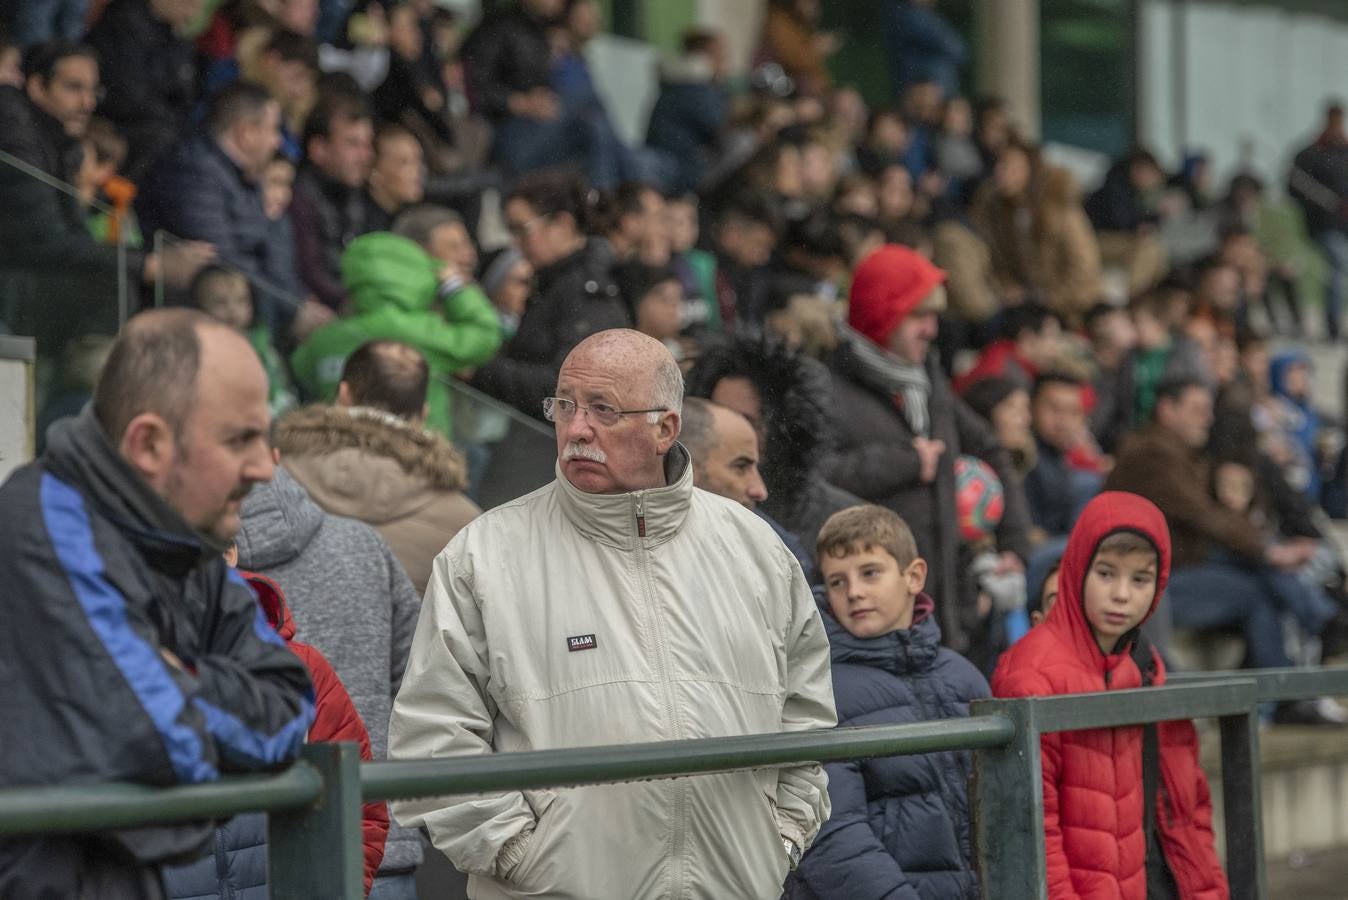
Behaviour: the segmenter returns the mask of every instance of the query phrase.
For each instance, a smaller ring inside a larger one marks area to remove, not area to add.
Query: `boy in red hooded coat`
[[[1144,820],[1144,728],[1137,726],[1046,734],[1041,739],[1047,874],[1050,900],[1141,900],[1169,896],[1181,900],[1227,900],[1230,890],[1215,851],[1209,787],[1198,763],[1198,735],[1189,720],[1157,725],[1159,788],[1154,799],[1154,825]],[[1165,684],[1165,670],[1160,657],[1140,641],[1139,626],[1152,614],[1168,580],[1170,561],[1169,529],[1162,513],[1147,500],[1126,492],[1105,492],[1087,504],[1070,536],[1060,569],[1058,596],[1045,621],[1003,655],[992,680],[993,694],[1001,698],[1119,690]]]

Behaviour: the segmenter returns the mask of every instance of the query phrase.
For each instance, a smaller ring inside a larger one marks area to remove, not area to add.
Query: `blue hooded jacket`
[[[826,765],[833,813],[785,887],[787,900],[958,900],[980,896],[972,858],[968,781],[972,771],[971,754],[965,751],[838,762]],[[971,662],[941,644],[941,632],[933,614],[934,602],[926,593],[917,596],[912,627],[866,640],[852,636],[831,614],[822,587],[815,590],[831,645],[832,671],[839,726],[886,725],[968,716],[970,701],[991,696],[988,684]]]
[[[1318,501],[1321,480],[1316,458],[1316,444],[1321,425],[1319,415],[1313,407],[1309,397],[1295,397],[1289,392],[1287,383],[1289,370],[1298,365],[1304,365],[1308,371],[1308,378],[1313,366],[1310,357],[1302,351],[1294,350],[1278,354],[1271,359],[1269,374],[1272,393],[1281,400],[1286,419],[1281,423],[1281,430],[1290,442],[1297,457],[1297,467],[1304,466],[1306,471],[1303,479],[1291,479],[1295,486],[1301,488],[1311,501]]]

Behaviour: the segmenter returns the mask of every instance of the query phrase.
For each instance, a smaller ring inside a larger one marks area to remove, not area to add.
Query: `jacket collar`
[[[51,474],[79,489],[93,505],[143,552],[156,568],[181,577],[213,553],[222,552],[224,548],[199,534],[122,459],[96,419],[90,403],[77,417],[59,422],[53,426],[43,464]]]
[[[930,670],[934,664],[940,649],[941,632],[934,615],[934,601],[927,593],[921,593],[914,600],[914,618],[910,627],[871,638],[855,637],[839,623],[828,606],[824,589],[816,586],[816,597],[829,639],[832,662],[866,666],[883,670],[899,677],[918,675]]]
[[[622,550],[633,550],[642,536],[647,547],[657,546],[677,535],[687,517],[694,487],[690,454],[682,445],[676,442],[665,459],[667,486],[619,494],[591,494],[577,489],[564,475],[558,462],[556,466],[555,495],[566,519],[584,538]],[[638,533],[644,527],[644,536]]]

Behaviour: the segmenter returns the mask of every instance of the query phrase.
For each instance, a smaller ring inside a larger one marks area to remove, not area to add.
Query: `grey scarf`
[[[902,398],[902,414],[915,436],[929,437],[930,425],[928,403],[931,392],[931,383],[924,366],[910,363],[879,347],[860,333],[845,325],[840,325],[841,337],[849,344],[856,367],[856,373],[862,382],[891,396],[896,395]]]

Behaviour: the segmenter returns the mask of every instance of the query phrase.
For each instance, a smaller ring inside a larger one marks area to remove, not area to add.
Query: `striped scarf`
[[[845,325],[840,325],[841,336],[851,349],[856,366],[856,372],[862,382],[891,396],[902,399],[901,412],[915,436],[929,437],[930,428],[928,404],[931,392],[931,383],[924,367],[910,363],[881,348],[860,333]]]

